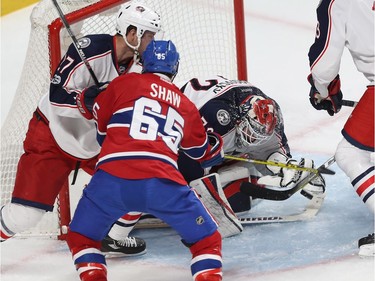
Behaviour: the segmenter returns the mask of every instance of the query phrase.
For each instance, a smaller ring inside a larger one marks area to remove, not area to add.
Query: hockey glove
[[[103,83],[98,84],[100,85],[95,85],[84,89],[82,92],[77,94],[76,97],[76,103],[78,108],[80,112],[85,118],[89,120],[93,119],[93,113],[92,115],[93,108],[94,102],[95,104],[95,99],[100,93],[106,89],[109,83],[110,82],[107,82]]]
[[[289,168],[283,168],[275,166],[267,165],[267,167],[272,174],[273,175],[267,175],[260,178],[257,183],[262,185],[266,185],[278,187],[286,187],[291,188],[293,187],[307,176],[310,175],[308,171],[297,170]],[[312,160],[303,158],[298,162],[297,160],[289,158],[289,157],[279,152],[275,152],[268,157],[268,160],[281,163],[297,165],[301,167],[309,168],[313,168],[314,164]]]
[[[325,181],[322,175],[319,172],[318,176],[313,179],[303,188],[304,192],[301,192],[302,195],[308,198],[312,198],[313,196],[318,195],[324,194],[325,190],[325,185],[326,187]]]
[[[335,77],[328,86],[328,97],[324,98],[322,97],[316,88],[311,74],[307,78],[311,85],[310,94],[309,93],[310,98],[310,102],[315,109],[320,110],[326,110],[330,116],[332,116],[340,111],[342,104],[343,95],[340,89],[341,86],[339,74]]]
[[[222,138],[219,134],[212,132],[208,132],[207,134],[209,143],[211,147],[209,151],[207,153],[204,159],[201,163],[202,168],[208,168],[217,165],[221,164],[224,160],[223,142]]]

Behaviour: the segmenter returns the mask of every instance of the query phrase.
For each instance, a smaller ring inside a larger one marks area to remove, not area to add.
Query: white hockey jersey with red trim
[[[362,72],[369,81],[369,85],[374,85],[374,75],[375,63],[374,65],[375,51],[374,45],[375,37],[375,4],[373,0],[321,0],[317,10],[317,18],[318,22],[317,26],[315,42],[311,47],[309,53],[310,66],[316,88],[323,97],[328,97],[327,85],[336,77],[339,72],[341,58],[345,47],[347,47],[351,54],[358,71]]]
[[[74,46],[71,45],[57,68],[51,81],[49,92],[43,96],[39,102],[38,107],[41,112],[48,121],[51,132],[57,144],[65,153],[79,159],[89,159],[98,155],[100,148],[96,140],[96,129],[94,121],[85,119],[79,111],[76,104],[76,94],[95,84],[86,66],[82,61]],[[79,39],[80,45],[95,75],[99,82],[105,82],[110,81],[117,77],[122,73],[136,71],[140,72],[141,68],[138,64],[122,65],[118,65],[117,60],[115,37],[107,34],[99,34],[97,35],[89,35]]]

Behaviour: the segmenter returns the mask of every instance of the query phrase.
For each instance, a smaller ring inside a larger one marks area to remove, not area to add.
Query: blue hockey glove
[[[222,137],[218,134],[213,132],[209,132],[207,133],[209,142],[211,146],[211,148],[205,158],[201,163],[202,168],[208,168],[217,165],[221,164],[224,160],[223,142]]]

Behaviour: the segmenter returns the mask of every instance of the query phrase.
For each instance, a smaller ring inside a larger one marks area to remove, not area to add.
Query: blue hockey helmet
[[[142,56],[143,62],[143,73],[162,73],[166,74],[172,78],[176,75],[178,71],[179,59],[179,54],[175,46],[172,41],[160,40],[152,40],[148,45]]]

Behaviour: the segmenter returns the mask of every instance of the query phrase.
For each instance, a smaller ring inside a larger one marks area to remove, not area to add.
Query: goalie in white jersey
[[[224,152],[228,155],[233,155],[252,159],[278,161],[286,163],[299,164],[308,168],[313,168],[313,161],[308,159],[294,160],[291,155],[284,129],[283,117],[279,106],[276,101],[267,96],[258,88],[246,81],[230,80],[220,76],[213,76],[202,78],[193,78],[180,89],[198,108],[206,130],[215,132],[223,136],[224,146]],[[250,197],[240,191],[240,182],[249,181],[260,184],[267,184],[280,187],[290,187],[298,183],[304,176],[301,171],[277,167],[254,164],[246,162],[228,161],[223,165],[215,168],[210,171],[205,171],[195,162],[181,153],[178,163],[179,167],[188,183],[209,173],[218,172],[226,196],[233,210],[237,213],[250,210],[251,206]],[[305,190],[309,192],[324,193],[325,187],[324,179],[320,177],[307,185]]]

